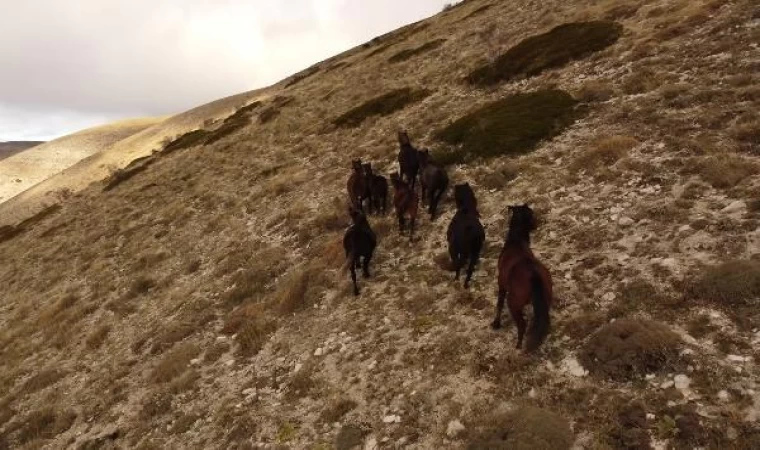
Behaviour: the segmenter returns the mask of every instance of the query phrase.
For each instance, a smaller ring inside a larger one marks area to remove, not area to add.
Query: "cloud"
[[[440,10],[444,0],[134,0],[127,1],[77,0],[66,1],[25,0],[5,9],[0,17],[0,56],[3,68],[0,72],[0,107],[24,115],[78,116],[81,120],[73,120],[71,128],[83,121],[175,113],[224,96],[268,85],[316,62],[403,24],[420,19]],[[17,119],[15,125],[0,117],[0,131],[23,126]]]

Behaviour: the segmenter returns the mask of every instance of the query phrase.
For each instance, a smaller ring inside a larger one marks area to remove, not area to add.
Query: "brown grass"
[[[760,261],[752,260],[734,260],[716,266],[706,267],[698,273],[692,281],[686,283],[686,297],[699,301],[707,302],[720,308],[728,314],[741,325],[751,328],[760,324],[760,316],[757,312],[760,305]]]
[[[630,319],[619,319],[612,323],[604,326],[595,333],[585,345],[579,356],[583,366],[594,375],[603,378],[609,378],[619,380],[629,380],[637,376],[660,371],[669,366],[677,359],[680,342],[680,338],[665,326],[656,322]]]
[[[41,371],[34,375],[21,386],[18,392],[21,395],[31,395],[46,388],[55,384],[66,376],[66,373],[55,369],[42,369]]]
[[[368,118],[376,116],[386,116],[402,109],[411,104],[417,103],[429,96],[433,92],[426,90],[417,90],[410,88],[401,88],[389,92],[369,100],[345,113],[333,120],[333,125],[344,128],[354,128],[359,126]]]
[[[110,324],[101,324],[87,337],[86,342],[87,347],[92,350],[96,350],[102,346],[112,329]]]
[[[553,412],[530,406],[523,406],[509,413],[490,417],[483,420],[486,424],[476,424],[476,431],[470,433],[467,439],[467,449],[472,450],[488,449],[493,450],[569,450],[574,442],[574,437],[567,420]]]
[[[18,426],[16,437],[19,445],[23,445],[33,441],[51,439],[68,430],[73,424],[78,416],[71,410],[59,411],[52,407],[46,407],[42,409],[35,410],[28,414]]]
[[[168,383],[185,372],[191,360],[197,357],[200,352],[200,348],[195,344],[188,343],[182,345],[165,355],[154,369],[150,376],[150,380],[154,383]]]
[[[336,399],[330,402],[321,413],[320,418],[323,422],[330,424],[340,421],[344,416],[356,408],[358,405],[353,399],[341,398],[340,399]]]
[[[729,155],[711,156],[687,159],[684,163],[683,173],[690,175],[697,175],[713,187],[719,189],[725,189],[733,187],[739,184],[756,173],[757,167],[755,163],[736,155],[727,154]]]
[[[599,172],[600,170],[608,168],[627,155],[629,151],[638,145],[638,141],[633,137],[621,135],[607,137],[601,138],[595,141],[592,146],[574,160],[571,164],[571,169],[575,171],[587,171],[591,173]]]

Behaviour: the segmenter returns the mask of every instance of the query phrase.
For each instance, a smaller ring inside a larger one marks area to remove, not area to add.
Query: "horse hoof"
[[[354,291],[354,296],[359,296],[360,294],[361,293],[357,290]]]
[[[498,330],[502,328],[501,322],[497,321],[493,321],[491,325],[491,328],[495,330]]]

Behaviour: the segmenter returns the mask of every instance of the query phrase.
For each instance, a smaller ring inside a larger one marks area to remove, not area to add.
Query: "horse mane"
[[[530,234],[533,227],[531,219],[523,214],[522,213],[514,212],[510,221],[508,233],[506,239],[507,243],[525,243],[530,245]],[[530,212],[529,208],[526,212]]]

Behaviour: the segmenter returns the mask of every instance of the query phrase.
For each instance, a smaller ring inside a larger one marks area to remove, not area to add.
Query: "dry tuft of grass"
[[[741,325],[751,328],[760,323],[760,315],[757,311],[760,304],[760,261],[754,260],[734,260],[719,265],[704,268],[686,288],[686,297],[700,301],[706,302],[719,307],[728,314]]]
[[[105,341],[112,328],[109,324],[101,324],[88,336],[86,340],[86,344],[89,349],[94,350],[100,348]]]
[[[724,189],[731,188],[739,184],[756,173],[757,167],[754,163],[736,155],[729,155],[711,156],[696,158],[691,158],[683,162],[685,165],[682,172],[688,175],[697,175],[713,187],[717,189]]]
[[[574,436],[567,420],[553,412],[530,406],[524,406],[506,414],[501,414],[484,419],[485,423],[476,425],[477,429],[468,436],[466,448],[470,450],[568,450],[573,446]]]
[[[608,378],[618,380],[629,380],[636,376],[659,371],[673,363],[677,358],[681,340],[676,334],[660,323],[645,320],[619,319],[600,328],[589,340],[584,346],[579,356],[582,363],[592,374],[601,378]]]
[[[446,41],[446,39],[437,39],[426,43],[418,47],[401,51],[390,57],[388,61],[391,63],[397,63],[405,61],[413,57],[420,55],[438,48],[443,45]]]
[[[22,446],[33,441],[51,439],[70,429],[77,417],[76,413],[70,410],[58,411],[52,407],[45,407],[45,408],[31,411],[15,429],[17,443]]]
[[[401,88],[376,97],[350,110],[333,120],[333,126],[344,128],[354,128],[359,126],[368,118],[375,116],[385,116],[401,110],[411,104],[419,102],[429,96],[432,92],[428,90],[415,90],[411,88]]]
[[[321,413],[320,417],[323,422],[330,424],[340,421],[344,416],[356,408],[359,405],[353,399],[341,398],[340,399],[336,399],[330,402]]]
[[[241,357],[251,357],[256,355],[266,343],[269,337],[277,328],[276,322],[261,316],[249,317],[241,323],[235,336],[235,340],[238,345],[236,354]]]
[[[603,102],[609,100],[614,96],[615,92],[610,83],[599,81],[588,81],[581,86],[581,88],[577,91],[576,96],[579,100],[586,103],[597,102]]]
[[[321,267],[311,266],[296,271],[278,283],[278,288],[274,295],[274,301],[280,314],[285,315],[290,315],[315,304],[319,299],[324,289],[327,280]]]
[[[572,61],[580,59],[599,51],[617,42],[623,31],[623,27],[614,22],[603,21],[589,22],[568,23],[556,27],[546,33],[531,37],[524,40],[499,57],[492,63],[487,64],[475,70],[468,75],[467,80],[470,84],[485,86],[511,80],[523,76],[529,77],[537,75],[546,70],[563,66]]]
[[[540,90],[535,92],[514,94],[480,108],[457,120],[436,134],[439,140],[456,147],[436,154],[435,160],[444,165],[469,162],[479,158],[489,158],[506,155],[518,155],[530,152],[543,140],[556,136],[576,120],[575,108],[576,102],[568,93],[558,90]]]
[[[581,171],[598,172],[599,170],[608,168],[627,155],[629,151],[639,144],[634,137],[618,135],[601,138],[594,142],[590,148],[584,152],[573,161],[570,168],[575,171]]]
[[[43,369],[25,382],[21,387],[18,392],[21,395],[31,395],[48,387],[55,384],[66,376],[66,373],[55,369]]]
[[[163,357],[163,358],[154,369],[150,376],[150,380],[155,383],[167,383],[184,373],[190,363],[190,361],[198,356],[200,352],[200,348],[195,344],[188,343],[178,347]]]

